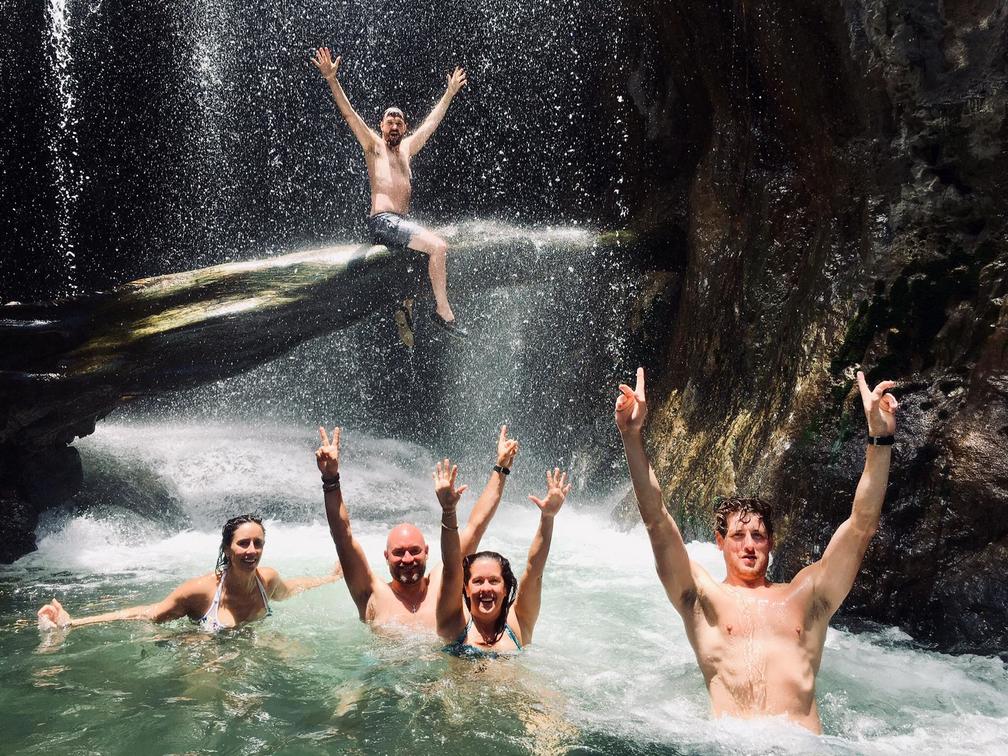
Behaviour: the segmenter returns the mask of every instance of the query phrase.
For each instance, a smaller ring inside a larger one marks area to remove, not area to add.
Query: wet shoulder
[[[279,582],[280,578],[278,571],[275,568],[269,567],[259,567],[257,571],[259,577],[266,589],[267,594],[271,597]]]
[[[218,587],[218,579],[215,573],[209,573],[185,581],[174,590],[173,595],[184,603],[187,613],[192,616],[202,615],[212,601]]]
[[[185,595],[207,595],[212,597],[216,591],[218,583],[218,578],[216,574],[211,572],[185,581],[176,590]]]

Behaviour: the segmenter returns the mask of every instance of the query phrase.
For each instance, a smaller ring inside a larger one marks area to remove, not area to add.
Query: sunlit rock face
[[[865,425],[852,383],[853,371],[863,364],[873,380],[895,378],[902,407],[891,482],[881,526],[843,615],[900,625],[948,650],[996,653],[1008,647],[1008,593],[1003,576],[1008,547],[1008,304],[1006,228],[1006,8],[993,2],[906,2],[638,3],[639,42],[627,54],[637,65],[627,84],[632,140],[644,156],[632,185],[637,224],[667,227],[666,268],[682,268],[682,278],[669,277],[677,303],[647,335],[654,341],[652,443],[661,477],[691,536],[706,537],[711,497],[732,491],[761,492],[775,500],[782,521],[773,572],[783,580],[820,555],[834,529],[848,514],[863,460]]]

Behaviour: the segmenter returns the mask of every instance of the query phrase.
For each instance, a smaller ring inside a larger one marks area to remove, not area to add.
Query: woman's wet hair
[[[235,531],[242,525],[248,523],[255,523],[262,529],[265,537],[265,529],[260,518],[252,514],[243,514],[229,519],[224,525],[222,531],[222,536],[217,563],[214,571],[219,578],[229,565],[229,561],[227,553],[233,539]]]
[[[714,510],[714,530],[723,537],[727,537],[728,522],[732,514],[738,513],[741,523],[748,523],[753,515],[759,516],[764,524],[768,538],[773,538],[773,509],[769,503],[757,497],[746,497],[732,496],[721,498],[715,501]]]
[[[508,559],[493,551],[482,551],[465,556],[462,561],[463,569],[463,597],[467,609],[471,611],[470,597],[466,591],[471,573],[471,565],[481,559],[488,559],[498,562],[501,568],[502,577],[506,586],[506,593],[500,614],[495,624],[493,638],[487,642],[492,645],[502,637],[507,620],[509,610],[515,599],[518,587],[518,581],[513,572]]]

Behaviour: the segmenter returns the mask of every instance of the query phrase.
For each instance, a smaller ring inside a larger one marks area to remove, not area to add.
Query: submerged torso
[[[374,150],[365,152],[371,188],[371,204],[370,215],[385,212],[393,212],[403,215],[408,213],[411,195],[411,173],[408,151],[401,141],[397,149],[390,148],[384,141],[377,139]]]
[[[512,611],[499,638],[494,643],[487,643],[470,617],[463,631],[455,641],[445,646],[444,650],[456,656],[471,657],[493,658],[515,654],[523,650],[518,632],[514,628],[518,626]]]
[[[256,577],[258,591],[248,595],[225,594],[225,582],[227,571],[225,570],[218,581],[211,601],[206,611],[197,621],[201,629],[212,632],[233,628],[246,622],[255,621],[270,615],[271,611],[264,582],[257,572]]]
[[[815,617],[811,585],[778,584],[762,588],[741,588],[712,582],[699,593],[687,631],[710,694],[713,714],[740,717],[783,715],[817,733],[822,731],[815,700],[815,677],[819,669],[828,616]]]

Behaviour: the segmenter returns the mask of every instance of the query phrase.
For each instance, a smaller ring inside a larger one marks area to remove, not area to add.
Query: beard
[[[401,133],[389,133],[384,136],[384,140],[387,145],[391,147],[396,147],[401,143],[403,136]]]
[[[398,567],[392,576],[396,581],[405,585],[410,585],[415,584],[422,579],[425,571],[424,565],[415,564],[409,567]]]

